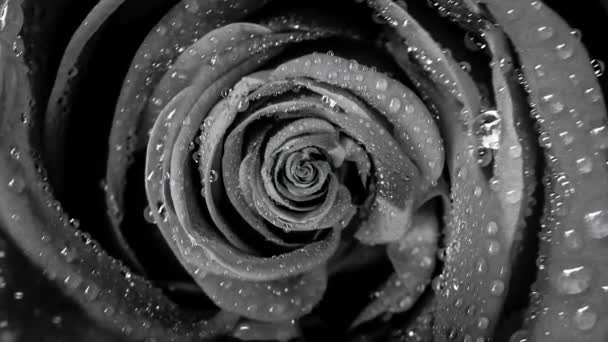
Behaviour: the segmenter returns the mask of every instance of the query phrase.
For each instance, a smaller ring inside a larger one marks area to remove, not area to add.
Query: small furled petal
[[[267,258],[254,256],[243,252],[227,243],[213,231],[213,223],[217,225],[224,224],[227,233],[230,228],[224,216],[227,212],[218,210],[215,196],[223,188],[216,188],[215,179],[210,176],[214,166],[221,167],[218,151],[222,146],[220,142],[236,114],[239,102],[251,86],[255,88],[259,80],[245,77],[224,101],[220,101],[203,121],[202,117],[210,111],[208,98],[202,97],[189,112],[190,122],[203,122],[204,131],[201,140],[201,155],[199,164],[203,174],[202,180],[208,212],[213,216],[213,222],[209,222],[200,213],[192,199],[196,196],[192,186],[188,185],[192,178],[185,176],[190,169],[186,166],[190,160],[187,145],[196,136],[198,125],[183,125],[176,141],[171,158],[171,195],[182,230],[189,237],[184,241],[192,246],[182,246],[181,257],[188,262],[203,268],[207,258],[201,252],[223,267],[224,273],[245,280],[274,280],[304,272],[321,264],[331,256],[339,241],[339,232],[330,232],[323,240],[311,243],[288,253]],[[219,95],[219,86],[206,91]],[[240,72],[237,68],[232,72]],[[251,68],[256,64],[252,61]]]
[[[388,312],[394,313],[408,311],[415,303],[430,282],[435,264],[435,258],[439,233],[439,223],[435,212],[431,210],[419,212],[413,219],[412,228],[396,242],[390,243],[387,247],[387,253],[395,271],[384,284],[375,294],[375,298],[357,317],[351,325],[352,328]]]
[[[391,242],[399,240],[406,232],[410,228],[413,205],[413,200],[408,200],[402,208],[394,205],[390,202],[379,196],[371,206],[369,215],[361,224],[357,231],[356,236],[358,240],[368,244],[374,244]]]

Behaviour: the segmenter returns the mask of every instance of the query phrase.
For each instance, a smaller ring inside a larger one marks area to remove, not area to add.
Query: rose
[[[436,203],[423,204],[442,191],[434,185],[442,168],[443,150],[436,126],[415,94],[394,79],[337,57],[324,55],[300,56],[277,67],[254,67],[269,72],[253,73],[247,62],[233,69],[234,62],[250,57],[231,51],[220,57],[211,45],[244,40],[233,50],[254,48],[254,57],[264,59],[290,41],[346,34],[331,27],[303,27],[282,36],[255,25],[230,25],[209,33],[197,31],[193,48],[174,52],[169,73],[156,61],[159,73],[141,76],[148,54],[163,46],[163,36],[181,31],[183,15],[208,12],[199,2],[178,5],[167,17],[172,29],[161,24],[136,55],[122,93],[110,139],[107,184],[109,210],[120,246],[129,240],[120,231],[125,205],[123,188],[129,153],[147,141],[147,194],[154,218],[179,260],[219,307],[234,314],[218,314],[201,327],[202,321],[171,313],[174,304],[154,291],[141,278],[116,265],[80,231],[52,229],[74,221],[56,214],[61,208],[48,191],[39,161],[26,154],[35,129],[27,112],[27,82],[17,58],[7,53],[3,117],[3,145],[12,152],[3,171],[7,192],[2,205],[7,233],[35,263],[44,267],[49,277],[63,284],[90,316],[133,337],[153,336],[202,337],[231,331],[241,338],[283,338],[297,334],[289,319],[302,317],[320,301],[328,274],[323,267],[348,259],[348,253],[335,252],[338,236],[356,229],[359,253],[365,244],[384,244],[395,273],[356,321],[361,323],[383,313],[408,310],[420,293],[412,290],[429,280],[437,234]],[[563,234],[563,243],[573,252],[604,237],[605,215],[603,207],[575,206],[579,191],[592,198],[605,196],[605,170],[601,169],[605,139],[603,103],[585,53],[576,41],[554,44],[567,28],[539,2],[502,4],[490,1],[484,6],[446,2],[437,3],[439,13],[458,20],[472,35],[478,34],[492,59],[491,72],[495,106],[480,103],[476,84],[405,11],[391,3],[380,1],[370,4],[394,28],[385,45],[432,110],[445,142],[452,203],[446,206],[445,245],[442,273],[434,282],[432,300],[403,332],[407,336],[459,337],[465,340],[491,335],[498,320],[511,274],[512,255],[528,237],[521,223],[530,207],[535,157],[528,112],[538,121],[541,141],[548,154],[547,201],[543,238]],[[555,256],[561,243],[541,244],[539,305],[550,306],[544,314],[531,313],[530,334],[542,334],[547,325],[558,330],[553,320],[564,315],[573,329],[552,335],[594,338],[601,309],[589,302],[595,292],[591,280],[598,281],[597,261],[566,254],[564,261]],[[72,60],[82,68],[80,49],[105,15],[119,3],[105,2],[96,7],[68,47],[47,109],[43,155],[57,196],[70,191],[63,177],[63,106],[73,98],[62,93],[79,81]],[[298,251],[284,253],[286,262],[232,255],[247,248],[248,233],[222,222],[232,219],[220,205],[228,203],[259,234],[285,251],[302,247],[310,259],[297,258]],[[194,174],[186,165],[189,142],[200,145],[200,168],[205,204],[211,219],[197,215]],[[573,118],[559,114],[586,110],[590,137],[575,137],[567,130]],[[514,67],[520,62],[533,110],[529,110]],[[568,81],[581,87],[581,95],[566,87],[559,68],[571,68]],[[517,29],[539,21],[537,14],[548,21],[532,35]],[[9,42],[13,41],[20,25],[18,18],[4,28]],[[295,242],[264,222],[285,230],[305,230],[315,234],[295,234]],[[213,99],[222,83],[234,90],[224,99]],[[304,190],[319,201],[297,208]],[[131,249],[122,250],[134,268],[142,262]],[[556,310],[565,296],[575,296],[581,301]],[[583,220],[580,230],[561,228],[571,220]],[[583,155],[581,139],[588,139],[595,152]],[[217,243],[210,220],[228,240]],[[154,92],[147,101],[142,101],[141,86]],[[388,325],[403,327],[403,315],[398,315]],[[227,184],[223,202],[216,202],[221,186]],[[276,295],[276,285],[287,286],[289,292]],[[201,232],[192,224],[208,219]],[[240,290],[250,291],[249,295],[234,301]],[[422,250],[413,261],[406,253]],[[371,114],[375,109],[385,115],[382,120]],[[539,64],[539,55],[555,52]],[[292,135],[302,127],[307,136]],[[359,180],[361,186],[353,188],[351,179]],[[128,301],[120,302],[116,296],[125,294]],[[195,140],[200,123],[204,132]],[[360,178],[347,176],[354,169]],[[285,29],[275,22],[273,31]],[[406,101],[392,95],[404,93]],[[149,142],[145,128],[152,128]],[[511,42],[519,54],[511,53]],[[5,12],[19,16],[19,10]]]

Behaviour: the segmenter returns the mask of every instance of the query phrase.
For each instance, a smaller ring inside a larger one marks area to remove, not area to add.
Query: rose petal
[[[96,5],[87,16],[72,37],[65,51],[57,72],[57,76],[50,95],[45,116],[44,138],[45,142],[45,154],[48,161],[47,166],[50,176],[55,184],[55,188],[60,192],[63,185],[63,169],[65,154],[65,144],[68,112],[64,108],[65,94],[70,92],[73,71],[79,63],[88,42],[108,19],[122,4],[126,0],[103,0]],[[127,245],[124,241],[120,243]]]
[[[409,310],[416,302],[430,281],[434,270],[437,245],[439,234],[439,224],[435,211],[429,210],[416,214],[413,220],[412,227],[399,241],[391,243],[387,246],[387,253],[395,271],[375,295],[375,299],[359,314],[352,324],[351,328],[371,320],[386,312],[403,312]]]
[[[34,151],[30,143],[35,132],[32,127],[21,122],[21,113],[29,113],[28,103],[31,98],[26,67],[8,50],[4,40],[0,40],[0,57],[4,66],[12,66],[3,69],[1,102],[3,106],[0,139],[0,149],[14,153],[3,153],[0,171],[0,219],[3,232],[10,236],[15,245],[59,287],[92,317],[105,327],[118,332],[122,329],[129,332],[131,338],[187,339],[195,335],[205,337],[223,333],[227,324],[225,318],[199,320],[184,318],[174,304],[148,282],[133,273],[104,251],[86,234],[76,229],[54,197],[49,192],[49,186],[40,166],[40,160],[35,160],[29,152]],[[15,187],[15,183],[24,185]]]
[[[606,220],[601,218],[601,213],[606,212],[608,195],[608,172],[605,166],[606,135],[593,134],[594,129],[606,126],[606,106],[587,52],[582,43],[571,34],[571,27],[542,2],[531,3],[517,0],[510,3],[508,8],[496,1],[484,1],[488,9],[510,38],[519,54],[528,88],[531,103],[536,111],[542,145],[547,149],[550,181],[547,185],[548,202],[544,213],[540,252],[543,257],[548,259],[547,268],[540,269],[536,287],[543,294],[534,306],[547,309],[530,320],[530,338],[540,341],[602,340],[608,336],[605,323],[607,312],[605,306],[596,304],[604,295],[604,291],[597,286],[592,286],[579,296],[564,295],[560,288],[560,283],[551,281],[558,274],[575,266],[582,266],[592,272],[594,284],[605,283],[606,265],[602,260],[605,255],[605,243],[594,229],[606,226]],[[547,39],[530,29],[523,31],[522,27],[537,28],[542,26],[551,29],[552,35]],[[580,237],[580,244],[568,244],[568,236]],[[542,74],[534,68],[541,64]],[[510,9],[515,17],[507,15]],[[552,332],[548,337],[544,331]],[[585,123],[580,128],[580,120]]]
[[[176,141],[171,163],[173,172],[171,182],[171,193],[182,228],[190,236],[189,241],[195,245],[191,249],[201,250],[210,254],[215,261],[223,266],[227,272],[237,278],[253,280],[273,280],[304,272],[317,266],[329,257],[335,249],[339,240],[338,234],[329,234],[325,240],[319,241],[285,254],[269,258],[257,257],[245,254],[231,246],[224,243],[212,234],[208,223],[203,222],[199,212],[191,207],[196,204],[190,199],[194,196],[192,187],[185,184],[191,180],[185,175],[188,158],[187,148],[180,146],[187,146],[189,141],[193,140],[197,130],[191,125],[184,125]],[[210,173],[215,164],[219,170],[220,163],[217,152],[226,129],[231,123],[237,111],[238,103],[242,98],[242,91],[237,84],[232,94],[228,97],[226,102],[221,102],[209,115],[205,125],[207,134],[202,138],[200,166],[205,171],[203,177],[206,201],[210,214],[216,215],[214,221],[217,224],[223,213],[214,208],[215,204],[213,199],[211,190],[215,183],[210,181]],[[189,112],[190,122],[203,122],[202,118],[208,111],[209,102],[204,100],[199,102]],[[181,255],[193,263],[205,263],[200,255]]]
[[[234,279],[228,277],[209,274],[195,275],[195,280],[203,289],[208,296],[219,306],[225,309],[249,318],[266,322],[286,322],[300,317],[310,312],[323,296],[327,282],[327,276],[324,268],[318,268],[300,275],[276,280],[259,282]]]
[[[404,48],[394,43],[388,45],[395,57],[438,110],[447,141],[450,171],[453,183],[452,194],[454,202],[449,214],[446,237],[448,245],[446,261],[443,272],[437,282],[440,295],[436,297],[438,314],[434,317],[437,334],[456,333],[471,337],[486,336],[492,332],[499,315],[509,268],[511,253],[516,247],[514,236],[527,210],[529,191],[533,190],[533,186],[525,183],[534,180],[530,175],[532,160],[518,156],[509,162],[509,173],[502,173],[495,164],[494,171],[495,179],[509,189],[507,193],[491,187],[476,159],[476,155],[467,152],[470,146],[477,146],[474,134],[466,134],[473,131],[468,119],[463,126],[453,114],[459,112],[465,117],[480,114],[477,90],[471,79],[430,37],[419,24],[398,7],[391,5],[385,15],[398,20],[408,20],[407,28],[399,28],[398,33],[411,45],[412,55],[419,65],[415,66],[403,56]],[[522,144],[529,135],[525,130],[517,129],[516,122],[525,119],[527,109],[520,106],[522,93],[512,78],[506,81],[504,71],[498,68],[500,58],[505,58],[504,51],[496,52],[494,73],[496,86],[503,89],[496,92],[503,119],[502,125],[505,136],[499,147],[500,163],[508,162],[504,152],[523,137]],[[449,83],[435,78],[433,86],[426,79],[438,74],[449,75]],[[477,269],[474,277],[464,275],[466,270]],[[452,305],[457,299],[462,305]],[[519,101],[509,97],[520,96]],[[523,151],[528,148],[519,146]],[[481,320],[485,324],[476,324]],[[456,88],[451,90],[449,84]],[[470,315],[478,315],[475,319]]]
[[[267,31],[258,25],[248,24],[224,27],[214,31],[216,35],[207,32],[218,23],[214,20],[226,20],[242,16],[246,12],[261,5],[262,1],[252,1],[234,7],[229,4],[199,4],[197,13],[190,13],[183,5],[179,5],[163,20],[170,21],[187,22],[195,19],[199,16],[208,17],[207,11],[211,8],[225,13],[223,19],[209,17],[208,26],[200,28],[200,32],[208,34],[200,39],[195,39],[204,34],[183,30],[167,32],[167,28],[163,22],[148,37],[144,42],[133,63],[118,103],[109,142],[110,146],[106,173],[107,193],[107,203],[110,210],[110,218],[117,237],[121,234],[119,229],[122,219],[124,181],[131,154],[145,144],[146,135],[163,104],[188,84],[181,82],[180,77],[190,77],[189,73],[194,73],[194,82],[201,91],[231,67],[257,55],[267,49],[275,53],[281,50],[281,46],[273,47],[263,45],[269,37],[271,41],[281,41],[280,45],[291,42],[283,36],[259,36],[252,40],[248,39],[251,34],[259,35]],[[210,59],[218,47],[212,43],[217,38],[217,43],[227,47],[233,45],[234,34],[240,34],[247,39],[236,46],[231,55],[237,59],[227,57],[223,55],[216,57],[214,65],[206,64],[201,65],[200,56],[207,54]],[[179,55],[172,49],[162,48],[167,44],[175,44],[184,48],[194,41],[195,45],[191,47]],[[154,85],[164,75],[159,91],[164,90],[159,94],[154,92],[155,102],[151,97],[153,89],[149,83]],[[177,57],[175,70],[170,69],[165,75],[167,64],[171,65]],[[216,6],[228,6],[227,9],[217,9]],[[264,48],[251,49],[255,45]],[[187,69],[179,71],[179,67]],[[144,131],[136,132],[137,128]]]

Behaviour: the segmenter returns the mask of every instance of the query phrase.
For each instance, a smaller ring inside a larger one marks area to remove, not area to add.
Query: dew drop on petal
[[[490,322],[488,318],[486,317],[481,317],[478,319],[477,326],[480,330],[484,330],[488,328]]]
[[[499,296],[503,294],[504,293],[505,285],[503,281],[499,280],[495,280],[492,284],[490,289],[490,293],[495,296]]]
[[[579,250],[582,246],[582,240],[580,236],[575,229],[570,229],[570,230],[566,230],[564,233],[564,242],[567,247],[572,250]]]
[[[585,96],[590,102],[595,103],[601,100],[602,96],[598,90],[597,88],[592,87],[585,90],[584,93]]]
[[[100,288],[95,284],[90,284],[86,286],[84,290],[84,295],[87,300],[91,301],[95,300],[98,296],[100,292]]]
[[[584,157],[576,160],[576,163],[578,171],[582,174],[586,174],[591,172],[592,170],[592,162],[590,158]]]
[[[385,91],[388,87],[388,82],[386,79],[382,78],[377,81],[375,86],[377,90],[381,91]]]
[[[11,147],[9,151],[10,156],[14,159],[19,161],[21,154],[18,148],[16,147]]]
[[[605,69],[605,65],[603,61],[598,59],[594,59],[590,62],[596,76],[597,77],[601,77],[604,73]]]
[[[553,36],[554,32],[553,28],[549,26],[541,26],[537,28],[537,30],[538,36],[543,40],[545,40],[550,38]]]
[[[392,98],[390,101],[389,105],[389,109],[392,113],[396,113],[401,107],[401,101],[397,98]]]
[[[514,9],[508,9],[506,12],[506,16],[508,20],[512,21],[516,19],[517,19],[518,15],[517,11]]]
[[[486,229],[486,231],[488,235],[495,235],[498,231],[498,226],[496,222],[492,221],[491,221],[487,224]]]
[[[218,172],[215,170],[211,170],[209,174],[209,182],[212,183],[218,180]]]
[[[595,147],[599,149],[608,149],[608,127],[605,125],[601,125],[601,126],[591,129],[590,133],[593,138],[594,138],[595,142]]]
[[[508,190],[506,193],[506,198],[507,202],[511,204],[515,204],[519,202],[521,199],[521,190],[517,189],[511,189],[513,190]]]
[[[556,114],[561,112],[564,108],[565,107],[563,103],[557,96],[556,94],[551,93],[545,95],[541,97],[542,102],[548,109],[552,114]]]
[[[498,241],[492,240],[488,242],[488,246],[487,250],[490,255],[497,255],[500,251],[500,247],[501,247]]]
[[[591,280],[592,275],[590,269],[584,266],[579,266],[577,267],[567,268],[560,271],[557,277],[556,282],[556,288],[560,293],[569,295],[578,294],[583,292],[589,288]]]
[[[584,306],[576,310],[574,317],[574,322],[577,327],[581,330],[588,330],[594,327],[597,320],[597,314],[591,310],[589,306]]]
[[[584,219],[589,236],[595,239],[600,239],[604,238],[608,236],[608,210],[599,210],[588,213],[584,216]]]
[[[565,60],[566,59],[570,58],[574,54],[574,50],[570,45],[565,43],[561,43],[556,46],[556,50],[558,57]]]
[[[486,272],[487,270],[487,262],[485,259],[481,258],[476,262],[476,266],[475,268],[478,273],[482,274]]]
[[[22,177],[17,176],[15,177],[10,179],[8,183],[8,187],[17,193],[21,193],[24,190],[25,186],[25,182]]]
[[[533,9],[537,10],[541,10],[543,7],[543,3],[540,1],[532,1],[530,4]]]

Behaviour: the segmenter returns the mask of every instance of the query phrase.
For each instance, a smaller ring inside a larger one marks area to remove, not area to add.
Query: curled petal
[[[436,298],[439,311],[435,318],[435,336],[458,333],[470,337],[490,335],[500,314],[506,286],[509,264],[521,233],[523,219],[528,213],[530,195],[534,188],[533,169],[533,154],[524,157],[507,152],[512,150],[529,151],[531,135],[517,123],[526,121],[527,111],[522,90],[508,70],[500,69],[499,58],[507,58],[501,41],[495,41],[490,45],[495,58],[494,69],[496,100],[502,115],[501,130],[503,137],[498,150],[493,183],[486,176],[482,166],[477,163],[476,148],[471,154],[468,146],[479,146],[473,131],[470,118],[480,114],[479,93],[471,78],[431,39],[429,34],[403,10],[394,5],[389,5],[387,15],[398,19],[407,18],[409,25],[397,33],[412,45],[410,49],[415,64],[402,55],[406,51],[395,43],[388,45],[396,59],[414,80],[430,102],[436,105],[448,145],[448,163],[453,184],[452,193],[454,202],[448,216],[446,239],[447,255],[443,273],[438,280],[436,289],[441,293]],[[451,82],[442,82],[432,77],[438,74],[449,75]],[[477,269],[474,279],[464,276],[466,270]],[[459,301],[459,305],[453,305],[454,301]],[[501,187],[490,186],[495,183]],[[477,315],[476,320],[470,315]]]
[[[215,183],[210,175],[214,165],[220,170],[220,159],[216,149],[221,148],[220,142],[227,126],[231,124],[237,111],[238,103],[242,97],[242,90],[237,86],[233,92],[225,101],[218,104],[206,120],[206,133],[201,144],[201,157],[199,162],[204,173],[203,179],[206,203],[210,214],[213,215],[213,223],[200,215],[200,209],[196,208],[195,194],[190,179],[186,174],[190,170],[186,164],[190,160],[187,147],[188,141],[192,141],[197,131],[196,126],[184,124],[176,140],[171,162],[171,195],[182,230],[189,237],[184,241],[195,245],[190,248],[198,251],[185,256],[182,251],[181,256],[188,262],[204,267],[206,260],[202,254],[206,254],[223,267],[225,272],[236,278],[255,280],[273,280],[304,272],[317,266],[329,257],[335,249],[339,240],[339,234],[331,233],[323,240],[305,246],[289,253],[270,258],[251,256],[228,244],[224,243],[223,238],[217,235],[211,227],[221,225],[225,212],[218,211],[214,196],[224,187],[215,187]],[[210,110],[208,98],[202,97],[190,111],[188,115],[190,122],[203,122],[201,117]],[[247,90],[246,82],[257,82],[247,78],[242,85]],[[208,90],[219,96],[219,88]],[[225,228],[230,229],[226,223]]]
[[[267,322],[286,322],[300,317],[310,312],[315,305],[320,301],[325,291],[327,280],[326,270],[321,268],[300,275],[272,281],[264,281],[260,282],[235,279],[228,277],[209,274],[200,274],[195,276],[195,280],[205,292],[218,306],[252,319]]]
[[[415,303],[430,282],[435,264],[435,257],[439,233],[439,223],[435,212],[430,210],[419,213],[414,217],[411,229],[398,241],[391,243],[387,246],[387,253],[395,271],[375,295],[375,299],[361,312],[351,325],[353,327],[372,319],[387,312],[403,312],[409,310]]]
[[[520,0],[511,2],[509,9],[497,1],[485,1],[489,11],[503,28],[518,52],[529,87],[530,102],[536,111],[540,129],[541,141],[551,156],[548,160],[550,182],[546,191],[550,199],[545,209],[540,251],[550,260],[550,267],[541,270],[536,286],[543,294],[537,304],[548,309],[531,320],[530,335],[536,340],[566,341],[571,340],[592,341],[605,339],[607,335],[605,327],[600,323],[606,316],[606,308],[595,304],[602,295],[602,289],[583,286],[585,294],[575,297],[569,296],[566,300],[560,282],[547,281],[555,275],[577,266],[590,270],[598,283],[602,283],[605,266],[597,256],[603,253],[602,240],[605,236],[606,221],[605,217],[608,194],[608,177],[606,168],[601,166],[605,163],[606,135],[593,134],[595,128],[601,130],[606,126],[606,106],[587,53],[582,43],[571,34],[571,28],[549,8],[542,3],[534,4]],[[537,27],[541,25],[552,28],[553,39],[548,40],[525,31],[522,27]],[[576,246],[568,247],[566,236],[579,236],[585,248],[581,250]],[[585,113],[585,129],[581,130],[577,124],[579,113]],[[573,143],[559,135],[563,132],[570,132]],[[516,14],[516,20],[511,19],[507,14],[510,9]],[[542,65],[543,73],[535,72],[533,66]],[[544,334],[548,329],[552,331],[550,338]],[[556,238],[547,239],[548,235]],[[556,200],[558,196],[564,200]]]

